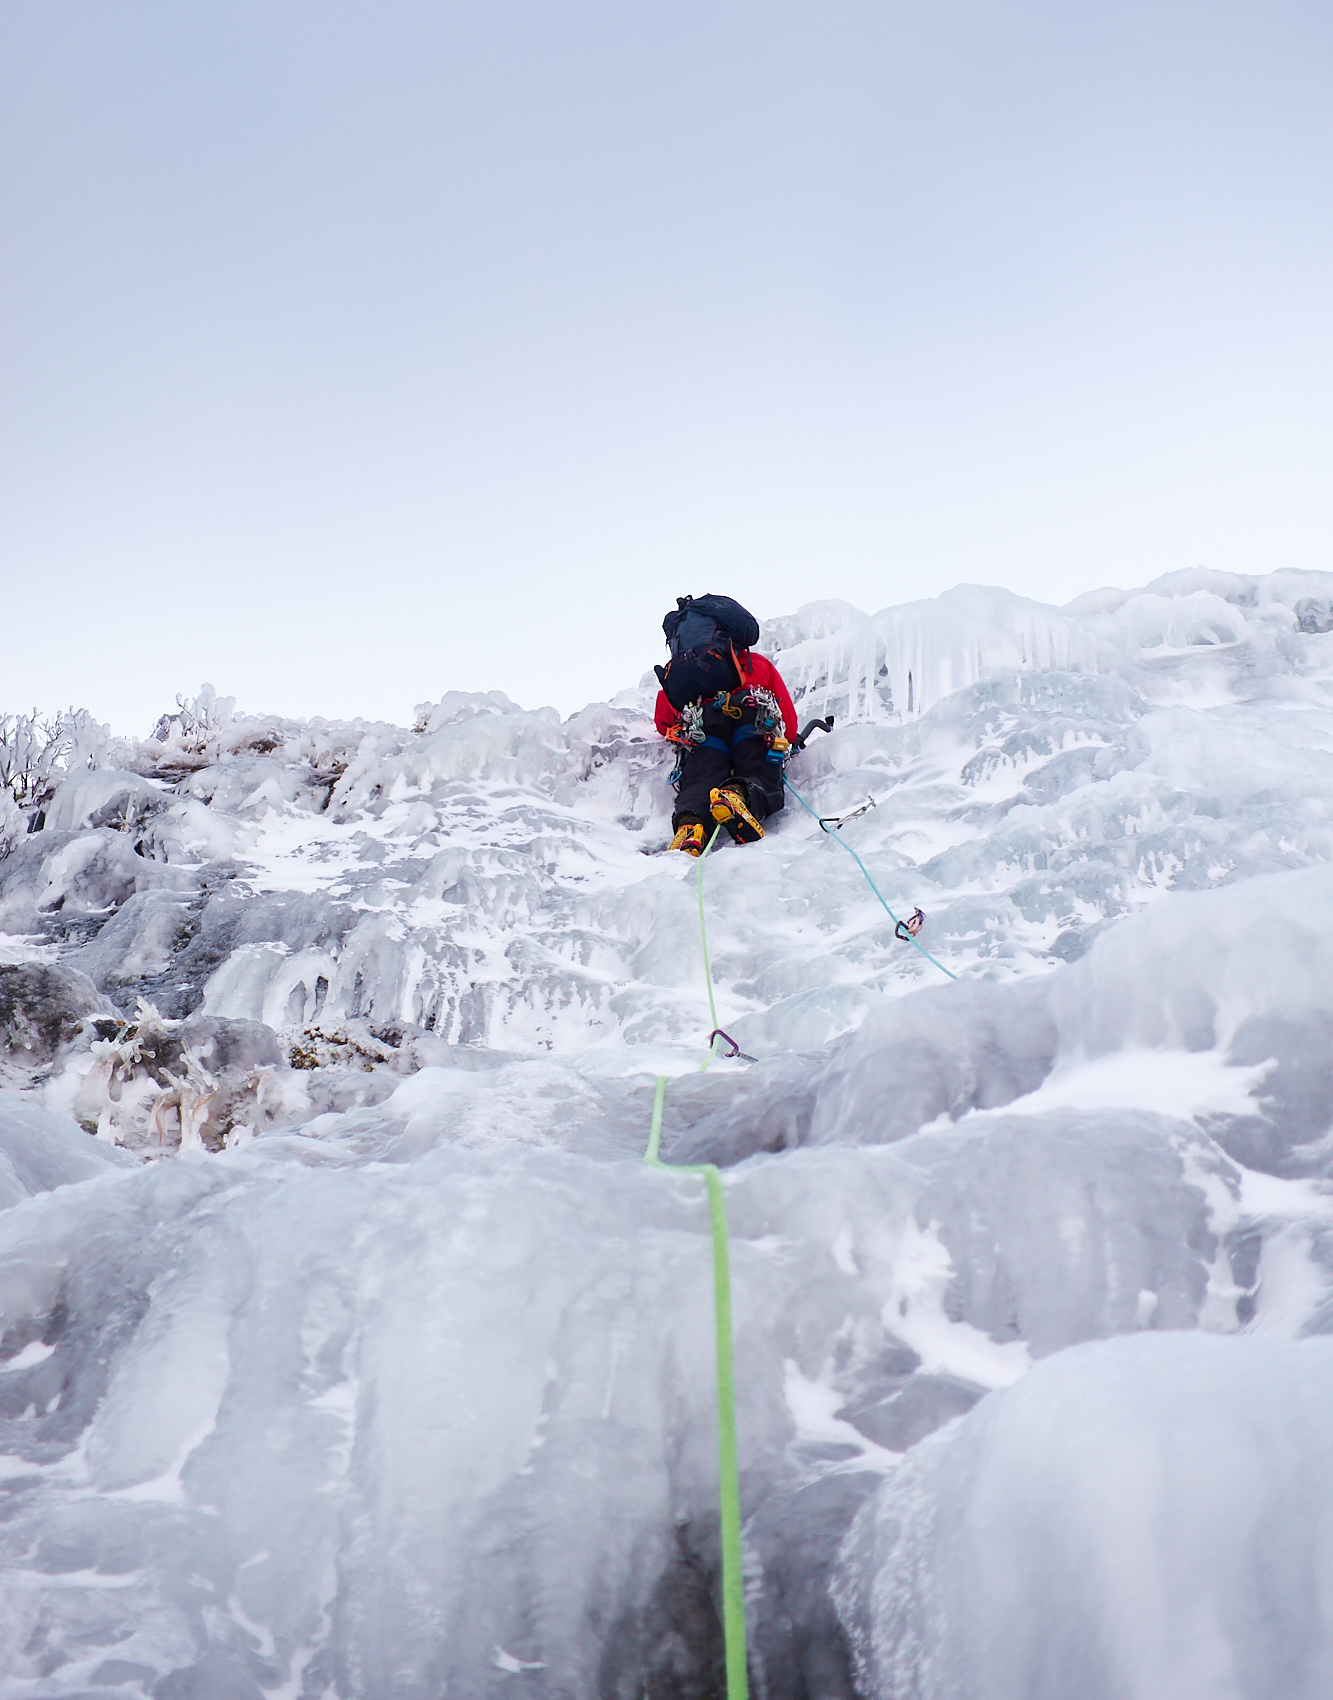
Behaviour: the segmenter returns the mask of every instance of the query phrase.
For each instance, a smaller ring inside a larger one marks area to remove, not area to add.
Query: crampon
[[[723,825],[736,843],[747,843],[756,841],[764,836],[764,831],[758,820],[751,812],[739,787],[731,785],[712,789],[710,804],[713,818]]]
[[[705,842],[704,827],[701,822],[681,823],[671,842],[670,849],[679,851],[696,858],[702,854]]]

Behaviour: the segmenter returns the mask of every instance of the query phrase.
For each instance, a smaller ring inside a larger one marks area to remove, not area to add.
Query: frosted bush
[[[163,714],[152,733],[156,741],[190,755],[217,754],[221,737],[232,720],[236,704],[235,697],[219,697],[211,684],[205,683],[194,698],[187,699],[178,693],[176,712]]]
[[[72,709],[43,720],[35,710],[30,714],[0,714],[0,794],[6,794],[19,809],[37,808],[47,802],[64,776],[99,765],[110,753],[109,729],[96,723],[86,710]]]
[[[235,697],[220,697],[213,686],[205,682],[195,697],[176,696],[176,709],[161,716],[149,740],[139,746],[139,760],[154,767],[176,770],[205,767],[227,756],[245,753],[263,755],[282,748],[293,729],[275,716],[237,715]]]
[[[0,790],[0,860],[4,859],[15,847],[26,831],[26,820],[16,801],[8,790]]]

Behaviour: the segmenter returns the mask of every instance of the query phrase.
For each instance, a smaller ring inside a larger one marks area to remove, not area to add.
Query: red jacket
[[[741,651],[737,655],[742,687],[763,687],[773,692],[781,709],[788,741],[794,740],[798,732],[798,722],[796,712],[785,684],[773,663],[763,656],[753,651]],[[654,717],[657,730],[664,738],[680,720],[680,714],[670,703],[664,691],[658,691]]]

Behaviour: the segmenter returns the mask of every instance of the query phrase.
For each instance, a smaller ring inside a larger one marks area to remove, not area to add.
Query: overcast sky
[[[1333,566],[1333,17],[1329,0],[961,0],[957,3],[571,0],[200,0],[5,0],[0,6],[0,612],[0,708],[83,703],[121,730],[146,731],[175,696],[207,679],[251,709],[395,718],[450,688],[492,689],[568,711],[633,681],[662,654],[659,618],[682,592],[727,591],[767,617],[827,595],[874,609],[969,580],[1053,600],[1199,563],[1243,571]]]

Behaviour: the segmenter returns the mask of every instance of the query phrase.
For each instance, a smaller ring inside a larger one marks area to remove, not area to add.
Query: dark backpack
[[[654,668],[670,704],[679,711],[691,702],[734,689],[741,683],[734,652],[747,650],[759,639],[759,625],[752,615],[731,597],[708,594],[697,598],[678,598],[677,607],[664,617],[663,628],[672,657],[667,666]]]

